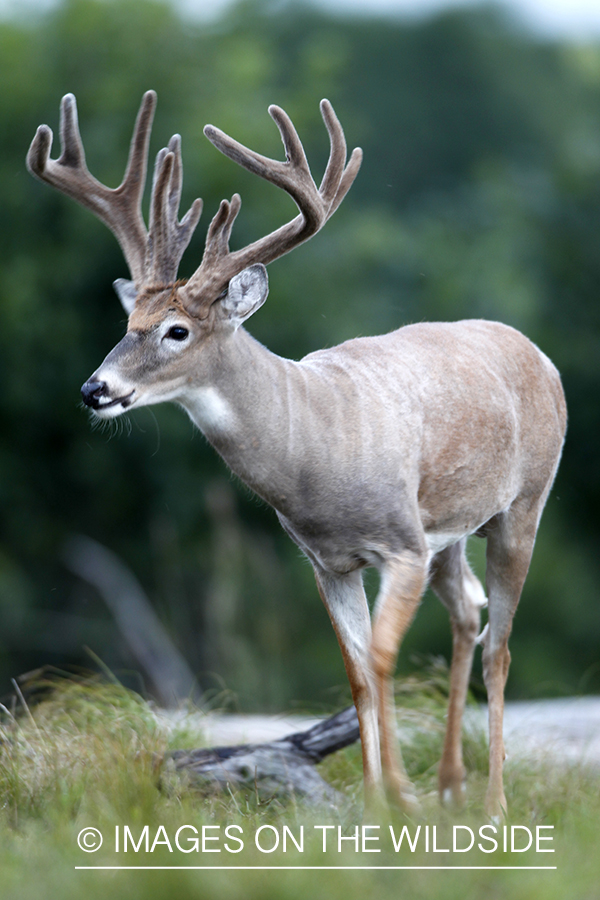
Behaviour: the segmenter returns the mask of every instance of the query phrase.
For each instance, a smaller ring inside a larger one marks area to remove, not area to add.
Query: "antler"
[[[137,292],[150,285],[172,282],[176,277],[179,263],[201,215],[203,201],[196,199],[182,221],[177,221],[182,185],[182,167],[179,135],[172,136],[167,147],[159,152],[156,161],[153,180],[149,233],[142,217],[141,202],[145,184],[149,141],[156,102],[156,92],[150,90],[144,94],[135,125],[124,179],[118,188],[110,189],[95,179],[86,166],[84,150],[79,130],[75,97],[69,93],[62,98],[60,122],[61,154],[58,160],[50,159],[53,134],[47,125],[39,126],[27,156],[27,165],[32,174],[73,198],[91,211],[113,231],[123,251]]]
[[[197,199],[180,222],[178,216],[182,185],[181,138],[176,134],[156,157],[150,211],[150,230],[146,229],[141,210],[141,202],[145,183],[149,140],[156,102],[156,92],[148,91],[143,97],[134,130],[124,179],[118,188],[110,189],[94,178],[86,166],[84,150],[79,130],[75,97],[69,93],[62,99],[60,123],[61,155],[56,161],[50,158],[53,134],[46,124],[39,127],[27,155],[27,165],[32,174],[73,198],[90,210],[113,231],[122,249],[131,273],[133,284],[120,279],[114,284],[124,300],[131,301],[146,287],[173,284],[180,261],[201,215],[202,201]],[[330,156],[320,187],[313,180],[302,144],[290,119],[280,107],[270,106],[269,112],[279,129],[286,153],[286,162],[269,159],[247,148],[211,125],[204,127],[205,134],[220,151],[245,168],[286,191],[294,200],[300,211],[299,215],[270,234],[235,252],[229,251],[229,240],[233,224],[241,206],[240,195],[234,194],[231,201],[223,200],[209,227],[201,265],[182,289],[184,302],[200,317],[205,317],[210,306],[235,275],[253,263],[267,264],[314,235],[338,207],[356,177],[362,160],[362,150],[355,148],[347,165],[344,132],[328,100],[322,100],[320,109],[330,137]]]
[[[323,100],[320,105],[321,113],[329,134],[330,142],[330,155],[324,176],[318,189],[312,176],[301,141],[288,115],[278,106],[269,106],[269,112],[279,130],[286,153],[286,162],[281,162],[267,158],[247,148],[213,126],[207,125],[204,130],[206,136],[220,151],[243,167],[286,191],[294,200],[300,211],[299,215],[273,232],[242,249],[234,252],[229,251],[229,239],[233,224],[241,206],[239,194],[234,194],[231,201],[223,201],[209,228],[204,255],[200,266],[182,290],[187,300],[206,314],[206,310],[233,276],[249,265],[260,262],[266,264],[285,254],[315,234],[336,210],[355,179],[362,160],[362,150],[355,148],[346,166],[346,144],[343,130],[328,100]]]

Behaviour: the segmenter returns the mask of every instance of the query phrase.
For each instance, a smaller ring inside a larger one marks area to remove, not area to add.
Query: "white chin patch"
[[[125,411],[133,405],[135,391],[132,391],[125,395],[117,398],[112,398],[108,397],[99,399],[98,406],[92,410],[99,418],[105,419],[119,416]]]

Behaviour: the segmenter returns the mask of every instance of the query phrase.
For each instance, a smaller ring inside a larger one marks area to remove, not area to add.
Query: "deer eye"
[[[171,327],[164,337],[178,341],[183,341],[188,337],[189,333],[188,329],[182,326],[176,326]]]

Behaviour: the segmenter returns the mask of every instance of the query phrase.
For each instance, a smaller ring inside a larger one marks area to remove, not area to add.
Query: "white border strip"
[[[438,870],[468,870],[556,870],[558,866],[461,866],[457,865],[451,866],[277,866],[273,865],[257,866],[157,866],[107,866],[75,866],[75,870],[216,870],[223,871],[274,870],[371,870]]]

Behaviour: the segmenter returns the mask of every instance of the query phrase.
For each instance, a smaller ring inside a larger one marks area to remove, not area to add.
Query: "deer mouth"
[[[100,411],[120,405],[125,409],[131,405],[135,390],[134,390],[125,395],[111,400],[104,401],[103,397],[97,398],[96,402],[93,406],[94,411]]]
[[[133,402],[133,396],[136,390],[133,390],[127,394],[111,399],[110,397],[102,396],[93,397],[91,401],[86,403],[96,415],[102,416],[107,410],[114,410],[117,415],[127,409]]]

